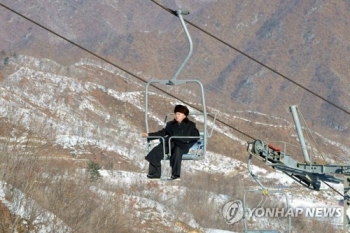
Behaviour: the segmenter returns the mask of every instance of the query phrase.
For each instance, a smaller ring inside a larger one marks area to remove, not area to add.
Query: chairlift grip
[[[180,10],[176,11],[176,14],[179,15],[186,15],[190,14],[189,10],[185,10],[187,9],[183,10]]]

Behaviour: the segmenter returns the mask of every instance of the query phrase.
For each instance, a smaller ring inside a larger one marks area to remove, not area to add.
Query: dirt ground
[[[11,227],[12,220],[12,216],[8,208],[0,201],[0,233],[10,233],[11,231],[10,227]]]

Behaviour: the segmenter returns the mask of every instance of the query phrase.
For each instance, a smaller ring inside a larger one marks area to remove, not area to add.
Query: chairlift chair
[[[169,138],[169,147],[170,149],[171,140],[175,138],[198,138],[198,140],[190,149],[188,153],[183,155],[182,160],[196,160],[204,158],[206,153],[207,139],[211,136],[212,130],[209,134],[207,131],[207,120],[208,114],[206,110],[205,97],[204,92],[204,88],[202,84],[199,80],[195,79],[191,79],[177,80],[178,75],[185,65],[189,59],[192,54],[193,48],[192,40],[182,16],[190,13],[186,10],[179,10],[177,11],[173,11],[178,17],[186,34],[189,44],[189,52],[187,56],[172,78],[169,80],[152,80],[148,81],[146,85],[145,96],[145,120],[146,132],[149,133],[148,116],[148,107],[149,87],[154,84],[161,84],[174,86],[182,84],[188,84],[193,83],[198,84],[201,91],[201,103],[203,107],[203,112],[201,113],[189,114],[192,115],[198,115],[198,114],[203,116],[203,123],[204,127],[203,131],[200,131],[200,136],[193,137],[189,136],[173,136]],[[158,136],[149,136],[147,139],[161,138],[159,139],[163,141],[164,159],[170,159],[170,154],[166,155],[165,150],[164,139]],[[215,124],[216,115],[215,113],[209,113],[214,115],[214,122]],[[150,143],[147,144],[148,153],[150,147]]]

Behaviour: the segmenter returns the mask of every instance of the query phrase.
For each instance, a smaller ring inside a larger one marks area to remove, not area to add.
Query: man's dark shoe
[[[181,178],[179,177],[181,176],[176,176],[172,175],[171,178],[173,180]]]
[[[150,179],[160,179],[160,176],[155,175],[151,175],[149,174],[146,176]]]

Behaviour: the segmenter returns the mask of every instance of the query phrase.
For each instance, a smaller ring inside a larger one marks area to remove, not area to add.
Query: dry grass
[[[0,157],[0,163],[3,167],[0,172],[0,179],[14,187],[6,193],[7,200],[15,200],[18,196],[18,192],[12,191],[16,188],[38,203],[41,208],[32,203],[26,203],[29,217],[25,220],[33,223],[36,216],[44,212],[42,208],[53,213],[76,232],[116,232],[131,232],[134,226],[154,232],[163,232],[172,230],[160,225],[156,221],[148,223],[142,223],[134,213],[133,206],[139,204],[135,201],[128,204],[124,202],[122,195],[137,195],[148,198],[164,205],[170,212],[176,214],[174,224],[185,232],[198,230],[192,228],[180,218],[183,213],[189,213],[203,227],[214,227],[230,230],[241,231],[242,227],[241,223],[231,226],[226,225],[221,213],[223,203],[220,204],[212,197],[217,194],[229,195],[231,200],[242,199],[245,190],[257,186],[253,181],[235,173],[227,177],[219,175],[197,172],[180,184],[187,190],[183,197],[177,197],[181,200],[177,203],[166,200],[159,191],[163,188],[159,183],[137,183],[130,186],[110,187],[102,181],[91,183],[88,175],[80,172],[86,167],[85,160],[92,160],[107,169],[121,169],[129,171],[139,171],[139,168],[130,161],[120,159],[120,155],[91,147],[85,148],[87,152],[78,158],[85,161],[79,162],[73,161],[69,151],[53,144],[54,136],[45,130],[44,124],[33,120],[31,127],[34,131],[21,128],[19,122],[12,119],[3,119],[0,130],[2,150]],[[90,93],[106,111],[113,117],[120,117],[134,127],[144,129],[143,112],[138,109],[130,103],[116,100],[101,90],[97,89]],[[290,131],[284,129],[271,131],[268,125],[258,125],[251,121],[247,122],[241,120],[227,119],[229,123],[238,129],[228,131],[234,135],[239,135],[239,129],[254,137],[270,140],[288,135]],[[209,150],[246,162],[248,156],[244,146],[239,146],[226,136],[215,133],[208,143]],[[151,96],[150,101],[151,111],[166,113],[172,110],[162,98]],[[106,86],[120,90],[128,90],[129,86],[119,78],[116,83],[111,76],[105,82]],[[112,125],[111,121],[105,122],[89,110],[83,110],[81,114],[86,114],[86,118],[98,125]],[[295,223],[297,229],[301,231],[320,228],[315,221],[311,224],[299,218]],[[21,226],[23,219],[14,215],[11,221],[12,227]],[[90,188],[95,187],[116,194],[101,196]],[[24,143],[10,142],[13,138],[14,128],[16,137],[26,135]],[[266,123],[270,120],[266,116],[254,117],[250,117],[255,121]],[[160,129],[157,122],[151,120],[150,125],[153,130]],[[74,96],[65,97],[69,104],[74,102]],[[248,201],[256,205],[256,200],[252,197]],[[242,113],[241,118],[248,118],[247,113]],[[10,224],[4,220],[0,219],[0,224]],[[186,90],[182,90],[179,94],[186,96]],[[98,78],[88,77],[88,80],[95,80]],[[150,190],[150,194],[145,194],[145,190]],[[128,142],[128,146],[132,148],[132,143]],[[164,115],[157,115],[162,119]],[[38,140],[46,143],[37,143]]]
[[[157,221],[144,222],[136,216],[133,210],[138,205],[137,198],[126,204],[123,195],[132,195],[150,199],[162,204],[167,209],[174,214],[175,232],[201,232],[185,221],[184,213],[188,213],[203,227],[214,227],[222,229],[240,231],[242,227],[242,222],[233,225],[227,225],[222,215],[222,209],[225,202],[218,201],[216,195],[228,195],[231,200],[242,199],[245,190],[256,186],[253,180],[247,179],[238,173],[234,173],[230,176],[210,174],[203,172],[197,172],[186,176],[186,180],[181,181],[181,187],[186,190],[185,195],[177,197],[176,203],[170,200],[164,200],[164,195],[160,191],[164,189],[164,185],[172,187],[171,183],[162,184],[155,182],[142,183],[137,182],[129,186],[112,187],[100,180],[91,183],[88,174],[81,171],[86,167],[86,163],[77,163],[72,160],[68,151],[59,148],[47,140],[43,143],[36,143],[40,137],[31,132],[26,132],[27,138],[21,143],[9,140],[12,136],[8,133],[15,125],[3,124],[2,133],[5,137],[1,142],[3,149],[0,155],[0,162],[2,166],[0,179],[7,183],[6,199],[10,201],[19,200],[19,190],[25,195],[26,199],[30,198],[36,202],[24,202],[25,199],[21,200],[27,212],[27,220],[31,228],[39,227],[33,221],[46,210],[54,213],[56,217],[55,221],[61,220],[75,232],[85,233],[94,232],[113,233],[117,228],[119,232],[131,232],[136,228],[157,232],[172,231]],[[0,225],[10,224],[12,228],[23,227],[23,218],[13,215],[11,221],[7,218],[1,218]],[[302,219],[294,219],[295,229],[319,229],[319,225],[313,222],[314,226]],[[109,158],[91,148],[91,154],[85,158],[91,158],[98,163],[102,163]],[[110,193],[109,195],[101,195],[91,187]],[[126,162],[123,167],[132,171],[136,169]],[[248,202],[257,204],[255,197],[249,197]],[[24,135],[24,129],[17,129],[18,135]],[[323,225],[324,228],[331,229],[330,225]],[[53,222],[49,221],[41,224],[48,224]],[[110,166],[115,168],[115,163]]]

